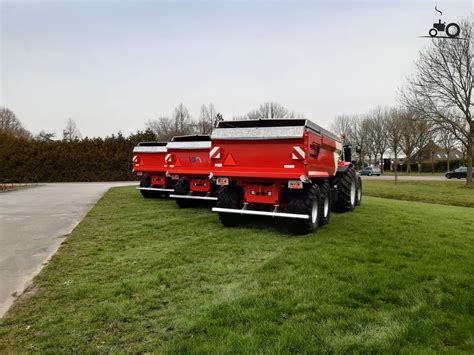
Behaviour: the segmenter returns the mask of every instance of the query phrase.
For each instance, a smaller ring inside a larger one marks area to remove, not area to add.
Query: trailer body
[[[166,168],[164,163],[164,159],[167,153],[166,142],[141,142],[133,149],[132,166],[132,171],[138,174],[136,175],[141,177],[140,186],[136,189],[139,189],[145,197],[155,197],[159,196],[163,193],[170,193],[174,191],[173,183],[170,178],[166,176]]]
[[[166,174],[176,183],[174,192],[169,196],[176,199],[179,207],[187,207],[191,205],[191,200],[207,200],[216,201],[215,190],[215,185],[210,178],[209,152],[211,144],[210,136],[204,135],[194,135],[190,136],[179,136],[175,137],[167,145],[167,153],[164,158],[164,165],[166,169]]]
[[[332,200],[337,201],[336,177],[350,170],[351,178],[356,178],[349,162],[341,162],[339,157],[343,148],[341,139],[307,119],[263,119],[240,121],[221,121],[212,134],[212,144],[209,154],[211,165],[211,174],[219,187],[226,187],[219,196],[217,206],[212,210],[219,213],[224,224],[231,225],[237,224],[237,219],[229,218],[226,214],[244,215],[249,214],[288,218],[294,220],[305,220],[303,230],[308,231],[313,230],[320,220],[325,219],[321,224],[327,223]],[[354,188],[351,181],[349,189]],[[350,191],[351,197],[356,191]]]

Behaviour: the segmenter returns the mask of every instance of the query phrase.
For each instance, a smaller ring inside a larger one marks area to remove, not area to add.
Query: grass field
[[[379,180],[372,180],[364,179],[363,184],[364,194],[371,196],[393,199],[412,201],[416,201],[432,203],[457,206],[474,207],[474,189],[465,187],[465,181],[398,181],[396,186],[393,181]]]
[[[27,351],[68,352],[241,352],[436,352],[447,351],[472,353],[474,349],[474,236],[473,209],[366,197],[358,210],[352,213],[332,215],[331,222],[315,234],[303,237],[289,236],[276,227],[273,220],[255,222],[239,228],[226,229],[219,224],[217,216],[205,208],[179,210],[172,200],[145,200],[132,188],[115,188],[105,195],[61,247],[59,251],[36,279],[33,288],[0,322],[0,353]]]

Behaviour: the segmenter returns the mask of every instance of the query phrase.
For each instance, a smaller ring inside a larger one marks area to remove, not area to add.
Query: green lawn
[[[33,289],[0,322],[0,353],[21,352],[187,352],[266,352],[435,352],[448,351],[474,353],[474,236],[473,209],[366,197],[361,207],[353,213],[333,214],[331,222],[313,235],[298,238],[282,232],[272,221],[257,221],[240,228],[223,228],[215,215],[205,208],[179,210],[173,200],[144,200],[132,187],[114,189],[105,195],[61,247],[59,251],[35,280]]]
[[[395,186],[394,181],[378,180],[372,180],[364,179],[363,184],[363,190],[366,195],[385,198],[433,203],[458,206],[474,207],[474,189],[465,187],[465,181],[399,181]]]

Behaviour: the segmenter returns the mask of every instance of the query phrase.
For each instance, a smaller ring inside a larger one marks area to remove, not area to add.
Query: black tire
[[[459,35],[460,31],[460,27],[458,24],[454,23],[449,23],[451,24],[448,24],[445,30],[445,34],[446,33],[448,37],[453,38],[457,37]],[[455,31],[452,33],[450,33],[450,28],[454,28]]]
[[[222,208],[239,209],[243,208],[243,192],[242,188],[236,185],[230,185],[228,186],[220,187],[218,190],[218,197],[216,207]],[[219,213],[219,218],[222,224],[227,227],[234,227],[239,225],[242,223],[243,217],[241,214],[231,213]]]
[[[431,37],[436,37],[438,32],[435,28],[431,28],[429,31],[430,38]]]
[[[346,212],[351,211],[355,208],[356,192],[356,174],[353,168],[349,168],[344,172],[338,173],[334,179],[334,184],[337,188],[337,199],[334,204],[335,211],[340,212]]]
[[[317,230],[320,220],[321,193],[317,184],[306,184],[302,190],[290,190],[288,193],[287,213],[306,214],[311,217],[308,219],[296,219],[294,218],[288,219],[288,227],[291,232],[297,234],[307,234]]]
[[[158,198],[162,196],[162,192],[157,191],[141,190],[140,191],[140,192],[144,198]],[[148,174],[143,174],[140,180],[140,187],[151,187],[151,176]]]
[[[449,174],[447,174],[446,177],[448,179],[452,179],[452,176]]]
[[[356,196],[355,205],[358,206],[361,204],[362,198],[362,190],[363,192],[362,185],[362,180],[360,176],[357,176],[356,192]]]
[[[175,195],[188,195],[190,191],[190,188],[189,181],[184,179],[185,178],[180,178],[176,183],[175,185],[174,192]],[[194,200],[182,198],[176,198],[176,202],[177,204],[180,208],[184,208],[191,207],[196,205],[196,201]]]
[[[319,184],[320,193],[321,197],[319,224],[321,226],[328,224],[330,219],[332,201],[331,200],[331,191],[330,186],[328,182],[324,182],[324,183]]]

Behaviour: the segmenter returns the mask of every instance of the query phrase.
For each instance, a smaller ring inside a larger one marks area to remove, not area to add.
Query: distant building
[[[421,153],[421,164],[429,164],[448,160],[448,152],[443,148],[439,146],[432,141],[430,141],[426,146],[422,148]],[[459,150],[454,148],[449,151],[449,160],[451,161],[455,160],[459,160],[463,158],[463,153]],[[419,152],[417,152],[409,159],[412,164],[416,163],[420,163],[419,158]]]

